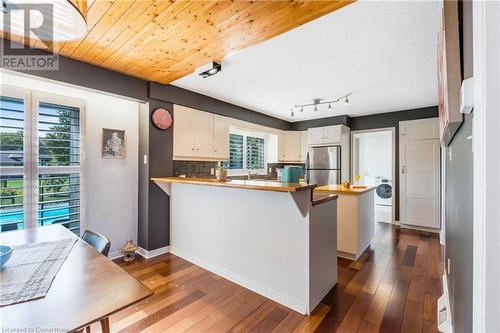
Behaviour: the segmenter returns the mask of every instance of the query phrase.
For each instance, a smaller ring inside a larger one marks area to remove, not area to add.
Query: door
[[[213,114],[199,111],[194,111],[191,121],[192,125],[192,133],[194,134],[196,143],[195,147],[196,153],[195,152],[196,157],[213,157]]]
[[[335,184],[339,184],[340,182],[340,170],[308,170],[307,173],[307,179],[308,183],[312,184],[316,184],[320,186],[324,185]]]
[[[340,146],[330,146],[328,147],[313,147],[309,149],[309,169],[340,169]]]
[[[322,127],[318,128],[312,128],[308,129],[309,143],[310,145],[319,144],[323,144],[324,142],[324,128]]]
[[[340,144],[341,138],[341,127],[340,125],[336,125],[334,126],[329,126],[324,128],[324,143],[327,143]]]
[[[400,135],[400,223],[415,226],[433,228],[440,228],[439,216],[440,186],[440,146],[438,138],[416,139],[406,139],[402,132]],[[419,133],[412,127],[412,137],[416,137],[435,136],[426,127]]]
[[[173,152],[174,156],[195,156],[195,143],[191,128],[191,115],[192,111],[188,108],[178,105],[174,105],[174,137]]]
[[[218,159],[225,160],[229,160],[229,124],[227,118],[222,116],[214,115],[213,122],[214,120],[213,129],[213,157]]]

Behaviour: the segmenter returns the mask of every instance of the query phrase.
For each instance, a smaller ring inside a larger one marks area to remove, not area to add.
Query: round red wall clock
[[[171,115],[169,111],[164,108],[159,107],[154,110],[152,114],[152,121],[155,126],[159,129],[164,130],[170,128],[172,124],[173,120]]]

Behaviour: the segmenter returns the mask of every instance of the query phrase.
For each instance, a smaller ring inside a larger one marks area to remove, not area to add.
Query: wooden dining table
[[[129,306],[151,295],[152,291],[96,250],[67,229],[60,225],[49,225],[41,227],[0,233],[0,244],[11,246],[70,238],[78,238],[70,253],[58,271],[46,296],[35,300],[0,307],[0,326],[2,332],[13,331],[41,332],[45,331],[55,332],[78,331],[90,324],[105,318],[116,312]]]

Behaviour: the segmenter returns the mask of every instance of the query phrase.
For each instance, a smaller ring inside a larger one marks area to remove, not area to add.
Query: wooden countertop
[[[174,183],[209,186],[224,187],[267,191],[290,192],[295,192],[303,190],[307,190],[316,188],[317,184],[308,184],[304,182],[296,183],[287,183],[275,181],[263,180],[228,180],[221,182],[215,179],[207,178],[172,177],[164,177],[160,178],[151,178],[152,182]]]
[[[313,190],[317,193],[341,194],[355,195],[359,195],[376,189],[376,187],[374,186],[365,186],[356,188],[356,186],[361,186],[359,185],[354,185],[355,187],[351,186],[351,188],[347,189],[345,188],[341,185],[325,185],[327,186],[323,186],[317,187]]]
[[[313,191],[312,200],[311,199],[312,205],[313,206],[315,206],[329,201],[338,199],[338,195],[334,194],[324,193]]]

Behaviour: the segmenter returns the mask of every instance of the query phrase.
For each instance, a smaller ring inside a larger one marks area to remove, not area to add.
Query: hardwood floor
[[[441,294],[441,274],[443,270],[443,252],[436,235],[399,229],[385,224],[379,224],[377,233],[371,247],[355,262],[339,258],[338,284],[317,307],[311,316],[304,316],[173,255],[167,254],[148,260],[140,259],[132,263],[117,262],[132,275],[154,290],[155,294],[147,299],[112,316],[110,320],[112,332],[319,332],[437,332],[435,308],[438,298]],[[94,326],[92,331],[99,331],[98,327]]]

